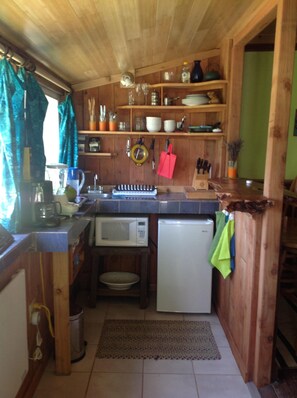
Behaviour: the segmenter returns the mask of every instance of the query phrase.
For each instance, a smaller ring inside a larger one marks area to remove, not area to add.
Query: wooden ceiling
[[[85,87],[101,79],[107,80],[128,70],[137,71],[151,66],[179,62],[185,59],[193,60],[197,54],[220,48],[222,40],[248,21],[248,17],[264,0],[0,0],[0,35],[21,50],[40,62],[71,85]]]

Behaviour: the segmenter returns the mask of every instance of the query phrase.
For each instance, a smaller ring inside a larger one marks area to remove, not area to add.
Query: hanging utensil
[[[151,151],[152,149],[152,163],[151,161],[152,170],[155,170],[155,150],[154,152],[155,144],[155,139],[153,138],[151,142],[150,149]]]
[[[131,154],[131,140],[129,136],[126,143],[126,153],[129,158],[130,158]]]

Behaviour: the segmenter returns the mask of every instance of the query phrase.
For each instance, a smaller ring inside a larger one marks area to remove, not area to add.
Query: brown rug
[[[151,358],[156,359],[176,359],[199,360],[211,360],[222,359],[211,330],[210,323],[205,321],[169,321],[147,320],[143,321],[139,320],[105,320],[97,352],[97,358],[106,358],[147,359]]]

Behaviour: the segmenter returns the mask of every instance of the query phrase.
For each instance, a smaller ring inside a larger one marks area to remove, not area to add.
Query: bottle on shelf
[[[189,66],[187,61],[186,60],[183,64],[181,74],[181,82],[184,83],[190,83],[190,77],[191,75]]]
[[[203,71],[200,64],[201,61],[200,60],[196,60],[195,59],[194,64],[191,74],[190,80],[192,83],[199,82],[203,81]]]

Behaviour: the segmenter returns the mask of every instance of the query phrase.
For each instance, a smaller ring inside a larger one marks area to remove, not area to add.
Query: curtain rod
[[[43,67],[40,65],[36,65],[35,61],[30,58],[26,56],[20,55],[19,51],[15,51],[15,49],[9,43],[4,43],[2,38],[0,36],[0,54],[12,60],[21,66],[25,67],[29,71],[33,72],[66,91],[67,92],[71,92],[72,90],[70,87],[57,77],[53,75]]]

